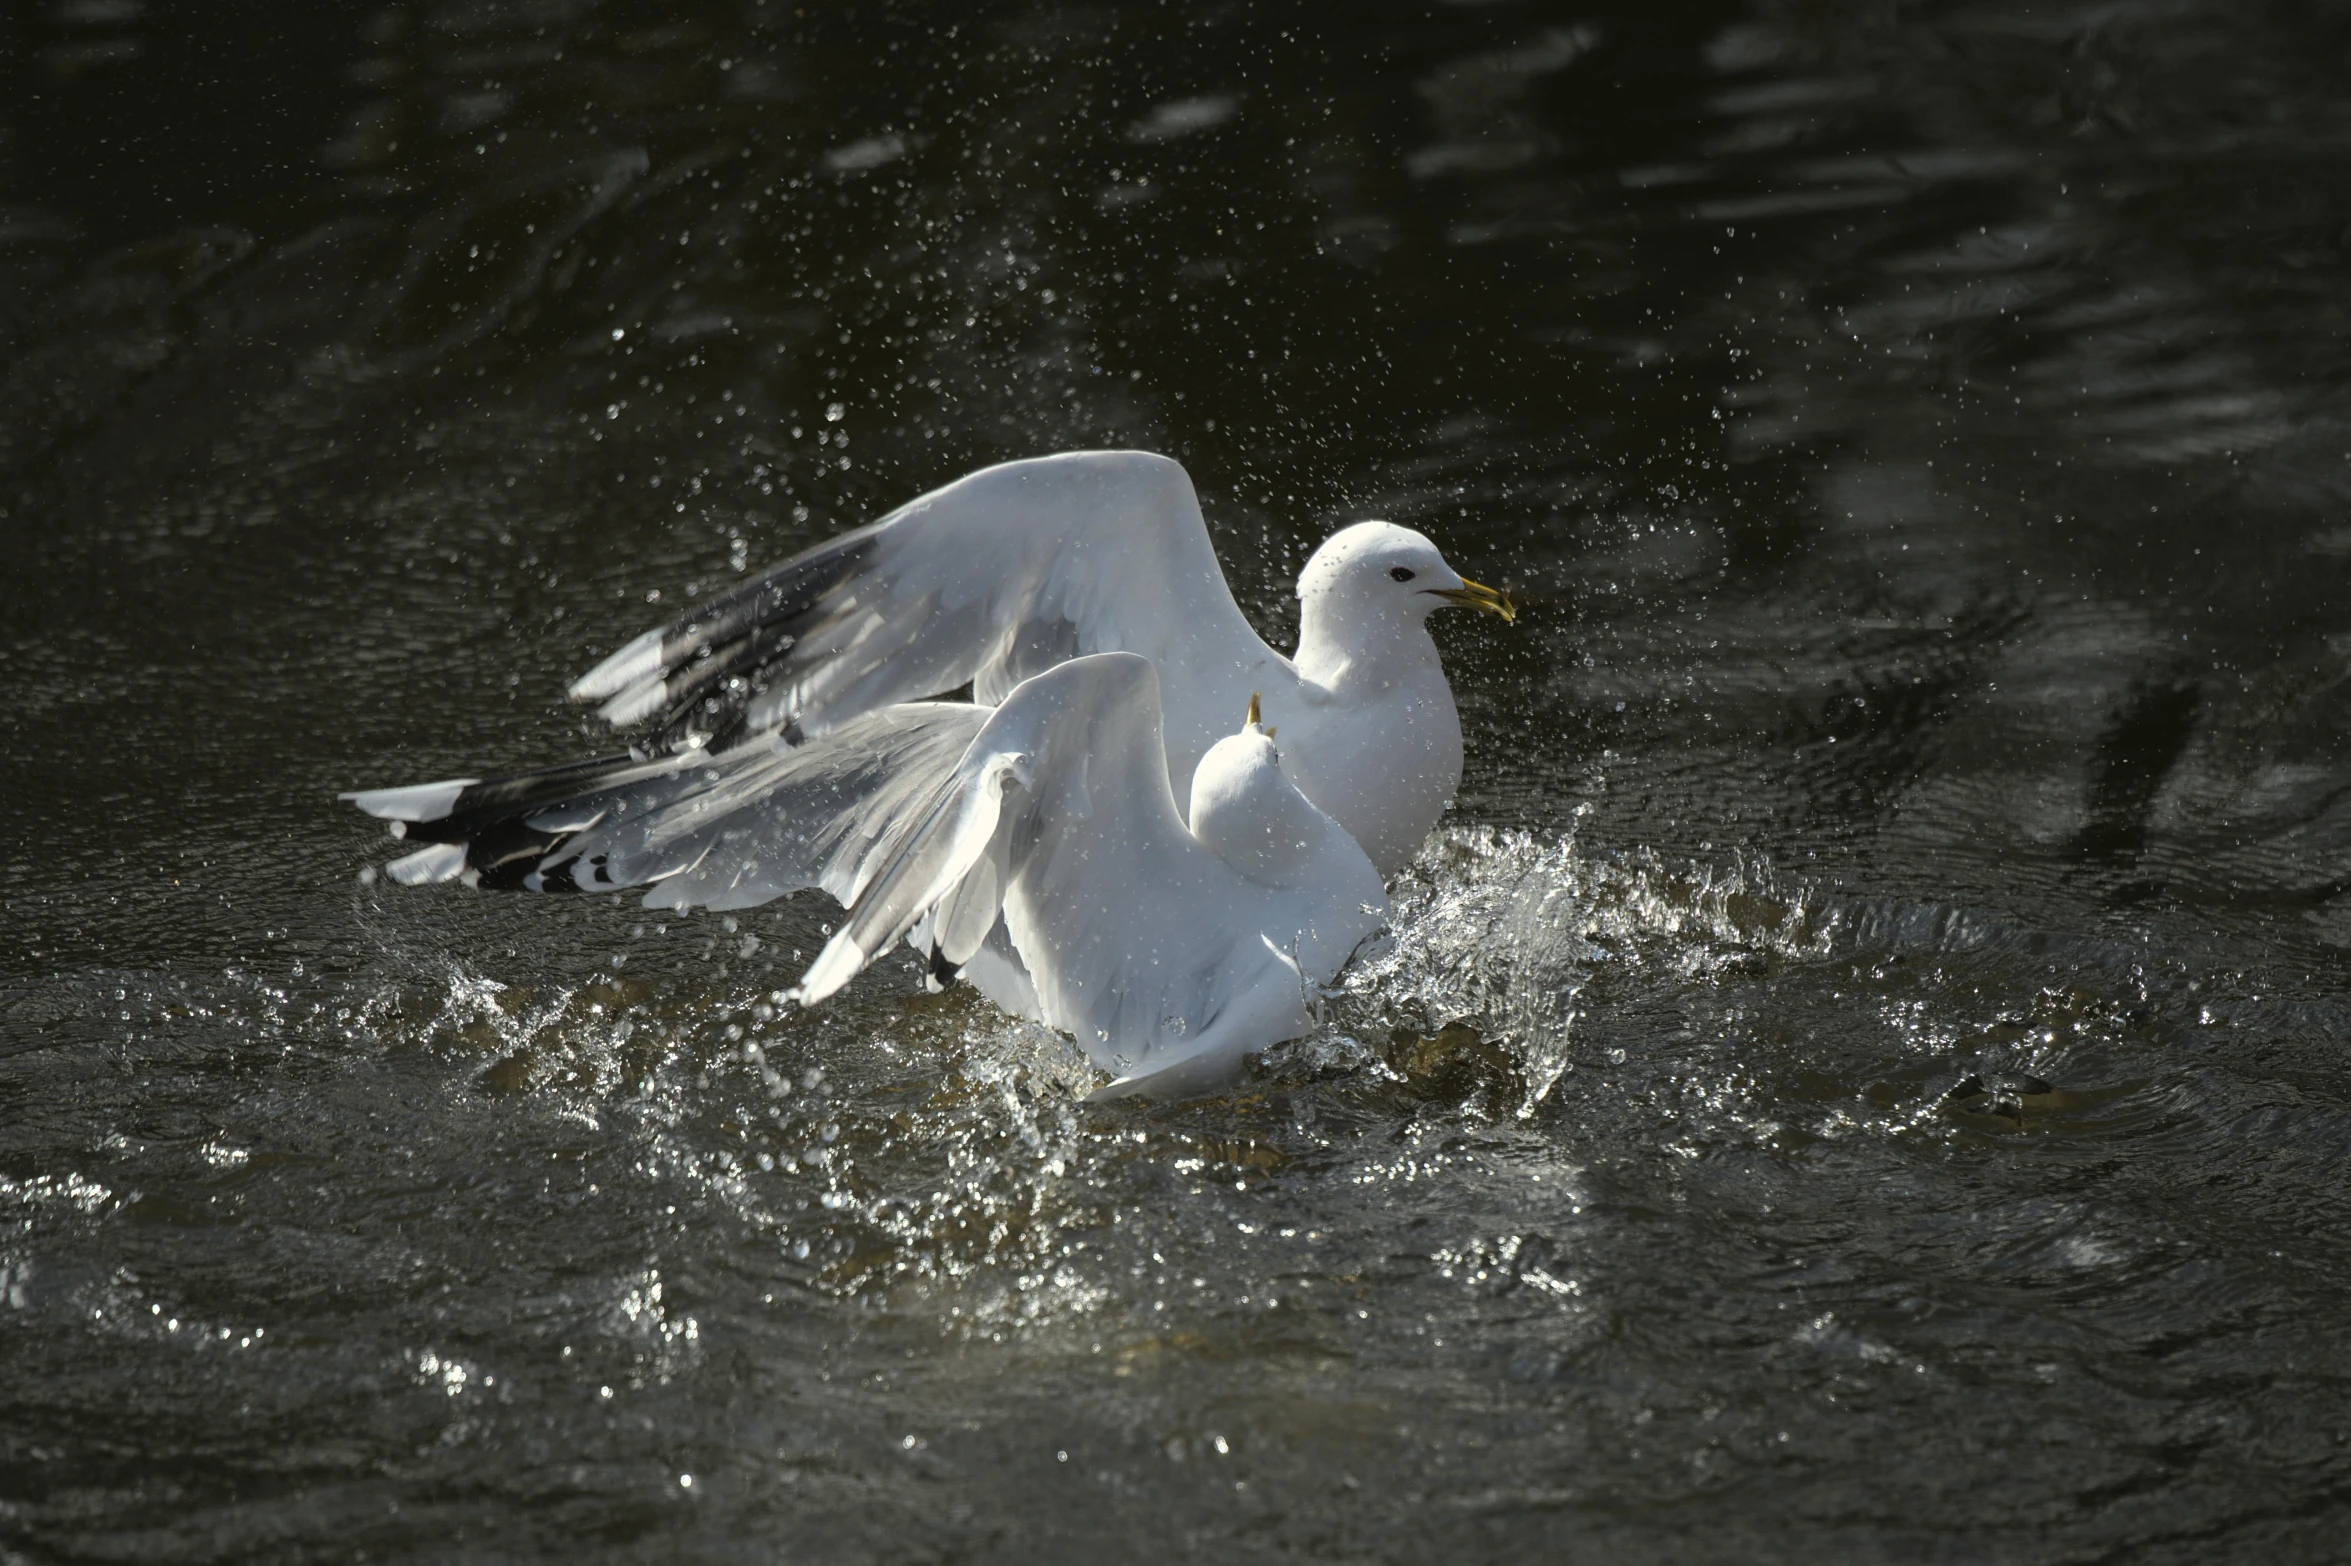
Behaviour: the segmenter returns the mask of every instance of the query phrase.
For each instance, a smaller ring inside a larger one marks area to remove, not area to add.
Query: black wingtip
[[[579,798],[606,781],[641,764],[643,759],[627,751],[617,754],[518,773],[470,784],[460,792],[444,815],[432,821],[409,823],[405,836],[423,843],[468,841],[498,823]]]
[[[868,564],[878,544],[878,523],[819,545],[722,594],[714,596],[667,630],[661,644],[661,664],[668,673],[660,709],[645,715],[651,749],[666,754],[700,744],[721,749],[743,736],[747,711],[776,678],[788,679],[793,648],[839,609],[832,596]]]
[[[643,757],[629,752],[514,774],[469,785],[457,797],[446,816],[427,822],[404,823],[401,837],[414,844],[463,844],[466,869],[483,889],[564,892],[608,889],[600,862],[577,873],[568,858],[549,865],[579,833],[578,827],[545,829],[528,825],[530,818],[584,798],[643,764]]]

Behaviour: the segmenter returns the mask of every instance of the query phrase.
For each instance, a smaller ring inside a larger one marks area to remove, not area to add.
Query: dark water
[[[455,3],[346,12],[225,0],[64,0],[0,19],[0,777],[0,1560],[809,1559],[2330,1560],[2351,1517],[2351,1071],[2351,608],[2351,19],[2299,3],[1135,6]],[[1397,938],[1307,1039],[1232,1097],[1170,1108],[1081,1108],[1063,1047],[889,965],[817,1015],[771,1007],[829,909],[659,920],[632,906],[361,886],[390,847],[334,790],[557,760],[594,745],[563,683],[681,601],[988,460],[1101,443],[1159,448],[1189,465],[1246,608],[1282,635],[1303,552],[1344,519],[1405,520],[1530,605],[1520,624],[1444,628],[1471,752],[1461,808],[1400,891]]]

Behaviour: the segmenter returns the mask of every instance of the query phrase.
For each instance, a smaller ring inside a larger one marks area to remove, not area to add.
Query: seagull
[[[620,767],[586,790],[558,768],[555,804],[535,811],[506,799],[473,807],[544,844],[521,885],[542,890],[651,882],[656,906],[742,907],[769,899],[776,884],[822,885],[848,914],[791,994],[806,1007],[828,1000],[901,938],[926,957],[930,989],[964,977],[1004,1009],[1065,1031],[1113,1081],[1093,1096],[1185,1096],[1229,1083],[1250,1052],[1308,1031],[1325,988],[1388,912],[1382,877],[1352,837],[1295,786],[1254,695],[1241,728],[1210,746],[1190,776],[1188,811],[1179,812],[1169,778],[1159,674],[1148,658],[1118,651],[1069,658],[1020,683],[993,709],[963,702],[902,703],[846,722],[820,742],[786,743],[777,735],[714,756],[693,752]],[[464,811],[434,815],[473,785],[451,782],[345,796],[402,831],[453,836],[407,856],[404,882],[448,879],[487,835]],[[508,795],[528,794],[528,780],[505,780]]]
[[[1188,824],[1170,788],[1159,675],[1151,661],[1130,652],[1108,652],[1067,659],[1020,683],[986,717],[951,770],[909,801],[845,888],[846,917],[793,992],[803,1006],[821,1004],[901,938],[928,954],[935,981],[965,973],[998,1005],[1069,1033],[1114,1080],[1093,1097],[1193,1095],[1229,1083],[1250,1052],[1309,1031],[1320,992],[1388,913],[1382,877],[1353,838],[1285,777],[1282,755],[1254,697],[1241,730],[1215,742],[1192,770]],[[987,961],[991,934],[1008,943],[1017,962]]]
[[[934,984],[965,977],[1006,1008],[1068,1030],[1121,1082],[1208,1080],[1260,1045],[1285,1036],[1386,907],[1380,877],[1408,863],[1459,784],[1461,729],[1425,619],[1447,605],[1515,617],[1509,597],[1461,577],[1422,534],[1378,520],[1344,528],[1314,552],[1298,582],[1303,624],[1296,656],[1275,653],[1244,620],[1218,567],[1192,485],[1178,463],[1147,452],[1074,452],[985,468],[778,566],[626,645],[571,687],[618,728],[645,727],[627,753],[492,779],[464,778],[342,795],[419,845],[386,868],[403,885],[450,880],[535,891],[645,889],[646,907],[742,909],[815,885],[852,911],[798,992],[821,1000],[903,935],[929,956]],[[1249,719],[1239,736],[1225,728],[1246,698]]]
[[[1076,655],[1123,650],[1149,658],[1160,675],[1171,786],[1182,799],[1194,770],[1249,693],[1260,692],[1267,720],[1283,731],[1286,775],[1351,834],[1384,874],[1407,865],[1458,789],[1463,754],[1459,720],[1426,617],[1452,605],[1516,619],[1508,596],[1462,577],[1423,534],[1385,521],[1363,521],[1333,534],[1314,552],[1297,582],[1302,628],[1294,656],[1275,652],[1242,616],[1215,556],[1192,481],[1175,460],[1142,451],[1081,451],[1008,462],[961,477],[871,524],[800,554],[623,646],[570,687],[617,729],[651,725],[650,751],[717,750],[770,731],[810,740],[863,713],[969,686],[973,701],[992,707],[1023,679]]]

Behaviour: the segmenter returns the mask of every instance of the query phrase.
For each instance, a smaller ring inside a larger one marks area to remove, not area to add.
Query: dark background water
[[[345,9],[226,0],[62,0],[0,14],[0,1558],[1056,1558],[2209,1560],[2332,1560],[2351,1510],[2344,949],[2351,946],[2351,169],[2351,16],[2298,3],[1134,6],[466,3]],[[1520,624],[1443,628],[1471,753],[1458,816],[1399,890],[1398,939],[1308,1039],[1223,1100],[1083,1109],[1057,1044],[887,966],[821,1014],[773,1007],[827,909],[655,920],[633,906],[361,885],[388,847],[333,791],[564,758],[599,742],[558,696],[570,675],[695,594],[989,460],[1103,443],[1166,450],[1190,467],[1246,609],[1286,635],[1294,569],[1330,527],[1366,514],[1412,523],[1528,605]],[[2010,1105],[1949,1093],[2004,1073],[2050,1086]]]

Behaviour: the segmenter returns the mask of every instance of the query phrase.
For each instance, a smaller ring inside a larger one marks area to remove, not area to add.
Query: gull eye
[[[1401,583],[1413,581],[1416,573],[1412,569],[1399,566],[1391,569],[1389,573],[1392,580]]]

